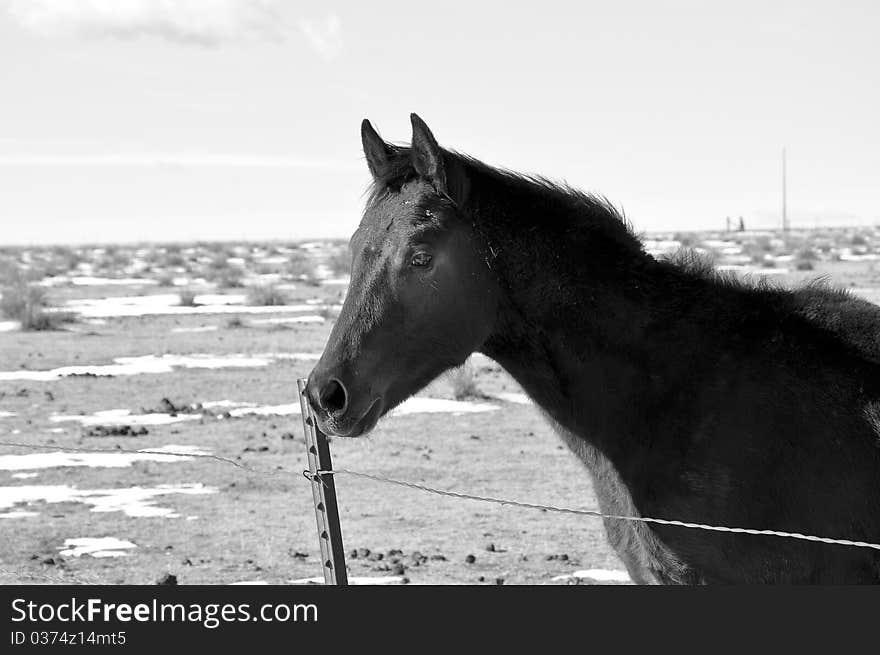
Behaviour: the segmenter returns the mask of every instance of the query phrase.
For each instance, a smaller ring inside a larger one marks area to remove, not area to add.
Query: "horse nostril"
[[[333,414],[341,414],[345,410],[347,403],[347,396],[345,388],[341,382],[336,379],[332,379],[322,390],[319,399],[321,405],[324,409]]]

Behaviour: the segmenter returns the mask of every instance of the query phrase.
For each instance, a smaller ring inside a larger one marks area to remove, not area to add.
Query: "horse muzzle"
[[[318,427],[324,434],[342,437],[358,437],[370,432],[383,414],[384,403],[381,397],[374,398],[353,396],[347,385],[338,377],[330,377],[323,381],[313,370],[308,380],[306,390],[307,398],[316,418]]]

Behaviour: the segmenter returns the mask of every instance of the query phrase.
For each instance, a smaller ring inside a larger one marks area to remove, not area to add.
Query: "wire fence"
[[[597,510],[579,509],[545,505],[506,499],[475,495],[433,488],[419,484],[346,469],[336,469],[331,471],[318,471],[318,477],[324,475],[343,474],[368,479],[375,481],[414,489],[433,494],[449,497],[558,513],[569,514],[624,521],[650,523],[711,531],[782,537],[822,543],[867,548],[880,550],[880,544],[862,541],[824,537],[783,531],[712,525],[658,518],[620,515],[603,513]],[[304,475],[309,476],[309,471],[303,471]]]
[[[880,550],[880,544],[870,542],[776,530],[704,524],[663,518],[609,514],[596,510],[553,506],[515,500],[476,495],[457,491],[439,489],[408,481],[342,468],[317,472],[318,479],[325,475],[344,475],[370,480],[374,482],[412,489],[439,496],[556,513],[622,521],[647,523],[718,532],[765,536],[793,539],[826,544]],[[136,455],[150,454],[211,460],[234,467],[247,473],[262,476],[290,476],[301,475],[310,480],[312,476],[309,471],[305,471],[282,468],[269,469],[250,466],[227,457],[206,453],[176,452],[165,450],[129,450],[118,448],[98,448],[64,447],[16,442],[0,441],[0,446],[32,450],[46,450],[91,453],[120,453]]]

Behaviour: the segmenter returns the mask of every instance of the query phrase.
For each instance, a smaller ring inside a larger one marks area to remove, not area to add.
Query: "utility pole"
[[[783,146],[782,153],[782,228],[785,233],[789,230],[789,226],[787,214],[787,191],[786,168],[786,150]]]

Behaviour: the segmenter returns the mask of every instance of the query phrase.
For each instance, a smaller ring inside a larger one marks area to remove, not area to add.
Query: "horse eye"
[[[432,258],[431,255],[425,252],[418,252],[413,255],[411,262],[411,265],[417,267],[422,267],[426,266],[430,263]]]

